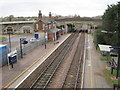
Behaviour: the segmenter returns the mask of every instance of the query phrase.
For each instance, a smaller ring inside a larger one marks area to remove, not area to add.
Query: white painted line
[[[83,64],[82,77],[81,85],[81,89],[84,88],[84,82],[85,70],[86,60],[85,56],[86,58],[86,45],[87,47],[86,43],[87,39],[86,41],[87,38],[85,38],[85,42],[84,51]],[[86,34],[85,33],[85,35],[86,35]]]
[[[36,67],[32,70],[31,71],[26,77],[22,79],[22,81],[18,83],[15,87],[16,88],[27,78],[28,78],[29,75],[33,73],[33,71],[39,67],[51,54],[64,42],[70,35],[69,35],[60,43],[59,43],[57,47],[52,50],[52,52],[49,52],[51,53],[47,55]]]

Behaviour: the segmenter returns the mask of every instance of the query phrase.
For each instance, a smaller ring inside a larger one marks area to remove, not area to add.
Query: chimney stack
[[[52,16],[50,11],[49,14],[49,18],[53,17]]]
[[[40,9],[39,11],[38,18],[41,19],[42,19],[42,14]]]

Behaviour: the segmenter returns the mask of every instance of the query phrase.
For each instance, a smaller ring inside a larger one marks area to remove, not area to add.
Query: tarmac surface
[[[22,35],[10,35],[11,45],[11,51],[12,51],[16,50],[17,46],[18,48],[20,43],[20,38],[26,38],[27,42],[28,41],[32,38],[34,38],[34,35],[32,34],[24,34]],[[8,50],[10,46],[9,41],[9,35],[0,35],[1,36],[6,37],[6,40],[2,42],[2,44],[6,44],[8,46]]]
[[[100,52],[97,51],[95,45],[94,47],[93,38],[92,36],[88,34],[88,38],[87,43],[88,43],[87,48],[87,54],[85,55],[88,55],[86,58],[85,70],[84,81],[84,88],[112,88],[113,86],[109,84],[108,83],[105,79],[104,76],[103,71],[106,67],[106,66],[105,62],[101,61],[100,58]]]
[[[25,54],[23,58],[17,61],[18,62],[14,64],[13,67],[14,68],[9,69],[9,67],[7,65],[2,67],[2,87],[6,88],[10,86],[12,84],[17,81],[17,83],[20,81],[22,81],[26,75],[27,75],[32,71],[33,67],[36,67],[36,65],[42,62],[45,57],[46,57],[57,47],[68,37],[69,37],[70,34],[64,34],[66,35],[62,35],[59,39],[60,40],[48,42],[46,45],[47,47],[45,50],[45,45],[41,45],[35,48],[32,52],[26,54],[26,56]],[[56,43],[54,42],[60,42],[58,43],[54,44]]]

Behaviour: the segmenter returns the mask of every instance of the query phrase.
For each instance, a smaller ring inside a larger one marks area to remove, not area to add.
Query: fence
[[[22,54],[24,55],[30,52],[34,49],[40,45],[44,44],[45,43],[45,39],[43,38],[44,39],[39,39],[35,41],[31,42],[29,41],[27,45],[22,45]],[[21,57],[21,50],[19,46],[17,49],[16,47],[17,52],[17,56],[19,60]],[[46,39],[46,41],[47,41],[47,40]]]

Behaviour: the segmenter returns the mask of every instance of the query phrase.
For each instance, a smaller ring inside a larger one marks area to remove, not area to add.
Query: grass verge
[[[0,40],[5,40],[7,38],[5,37],[0,37]]]
[[[104,76],[108,82],[108,83],[113,84],[118,84],[118,80],[114,79],[111,78],[114,78],[116,77],[116,70],[113,70],[113,74],[111,74],[111,70],[106,70],[108,69],[104,70]]]
[[[100,57],[101,61],[107,61],[108,59],[108,57],[106,56],[102,56]]]

